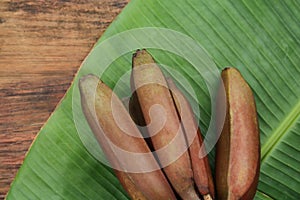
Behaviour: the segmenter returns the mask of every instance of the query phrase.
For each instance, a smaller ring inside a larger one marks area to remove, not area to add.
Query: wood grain
[[[128,2],[128,0],[45,0],[38,1],[34,0],[20,0],[16,1],[0,0],[0,7],[0,199],[4,198],[15,175],[21,164],[28,149],[34,138],[70,85],[73,78],[81,63],[94,44],[114,18]]]

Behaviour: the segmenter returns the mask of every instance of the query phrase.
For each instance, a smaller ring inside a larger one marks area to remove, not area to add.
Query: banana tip
[[[90,88],[92,87],[93,89],[99,82],[103,82],[95,75],[91,74],[86,74],[88,75],[82,76],[79,80],[79,84],[78,82],[79,86],[80,92],[85,91]]]
[[[88,74],[83,76],[79,79],[79,84],[83,84],[81,83],[84,82],[88,79],[95,77],[96,76],[92,74]]]
[[[205,194],[207,195],[203,195],[203,199],[206,200],[213,200],[213,199],[210,194]]]
[[[223,69],[222,74],[229,73],[239,73],[240,75],[240,72],[237,68],[233,67],[227,67]]]
[[[133,58],[138,56],[147,52],[146,49],[137,49],[135,53],[133,54]]]

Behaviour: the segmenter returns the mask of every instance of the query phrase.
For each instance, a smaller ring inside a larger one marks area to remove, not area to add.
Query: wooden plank
[[[0,199],[4,198],[15,175],[21,164],[28,149],[34,138],[68,88],[79,66],[97,40],[112,21],[126,4],[129,0],[45,0],[41,1],[31,0],[21,0],[17,1],[1,0],[0,5]]]

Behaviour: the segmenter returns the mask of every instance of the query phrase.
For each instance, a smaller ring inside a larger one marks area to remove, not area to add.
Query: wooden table
[[[81,63],[94,44],[115,17],[128,2],[128,0],[18,0],[0,0],[0,7],[0,199],[4,198],[15,175],[21,164],[28,149],[34,138],[70,85],[73,78]]]

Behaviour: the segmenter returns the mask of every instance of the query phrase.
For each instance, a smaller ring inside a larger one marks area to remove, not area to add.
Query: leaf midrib
[[[269,155],[275,147],[280,141],[283,137],[288,131],[295,123],[300,116],[300,99],[297,104],[295,106],[291,111],[279,125],[264,144],[261,150],[261,162],[263,163],[264,161]]]

